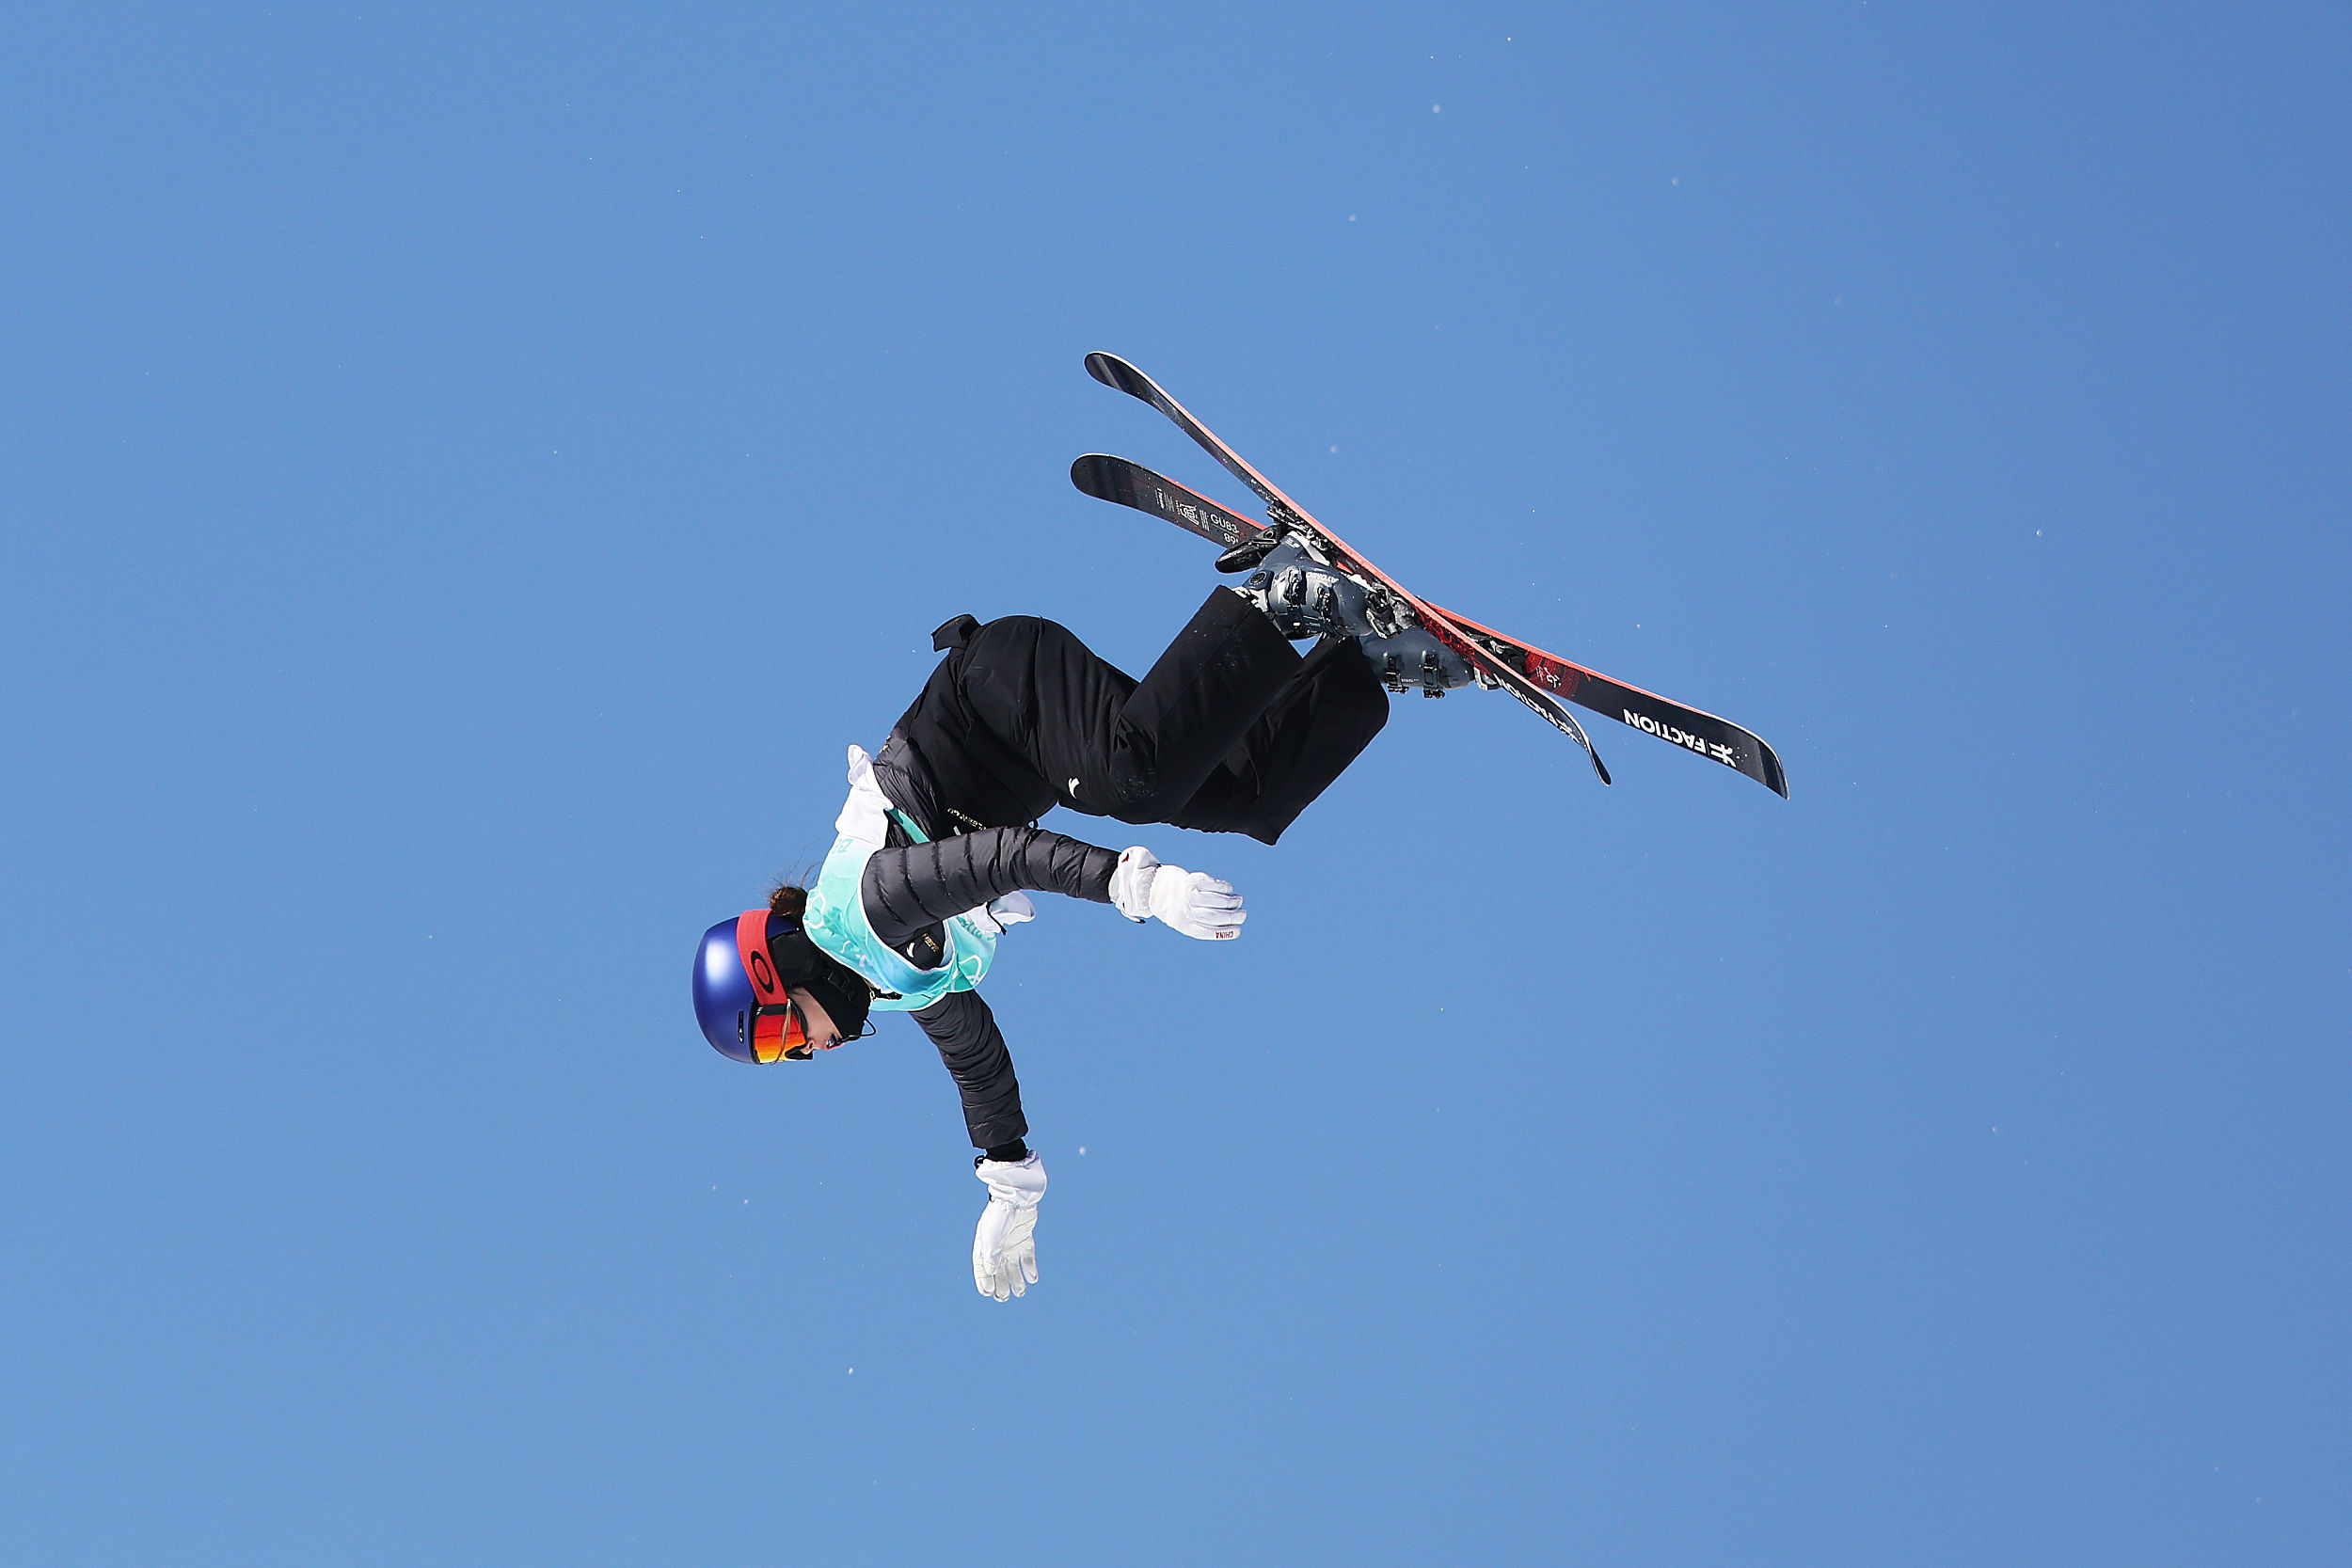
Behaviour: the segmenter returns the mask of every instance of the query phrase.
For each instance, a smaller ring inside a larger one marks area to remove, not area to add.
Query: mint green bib
[[[913,1010],[927,1006],[948,993],[974,990],[993,963],[997,940],[961,913],[944,922],[949,947],[948,959],[936,969],[920,969],[878,938],[864,912],[860,892],[863,870],[877,847],[844,834],[838,837],[807,897],[803,927],[817,946],[882,990],[871,1006],[885,1010]],[[930,842],[904,813],[894,810],[891,815],[918,843]]]

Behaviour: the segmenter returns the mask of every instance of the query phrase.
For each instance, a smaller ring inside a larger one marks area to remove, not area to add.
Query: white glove
[[[878,847],[885,841],[890,803],[872,776],[871,757],[858,745],[848,747],[850,795],[835,823],[837,833]]]
[[[1033,1234],[1038,1203],[1048,1182],[1038,1152],[1032,1151],[1019,1163],[980,1160],[975,1173],[989,1188],[991,1196],[976,1229],[973,1255],[974,1278],[978,1291],[1000,1302],[1025,1293],[1026,1286],[1039,1280]]]
[[[1031,921],[1036,917],[1036,908],[1025,893],[1017,890],[966,912],[966,916],[990,935],[1000,936],[1011,926]]]
[[[1185,935],[1201,940],[1231,940],[1247,918],[1242,899],[1227,882],[1207,874],[1161,863],[1146,847],[1133,847],[1121,853],[1109,886],[1114,907],[1131,921],[1156,918]]]

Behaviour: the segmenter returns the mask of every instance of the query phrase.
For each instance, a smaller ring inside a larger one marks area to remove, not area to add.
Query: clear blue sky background
[[[2346,914],[2347,24],[2339,7],[1196,6],[242,8],[18,8],[0,30],[0,1535],[23,1562],[1011,1562],[2326,1563],[2352,1532]],[[950,1081],[911,1023],[803,1069],[735,1067],[698,1038],[686,987],[696,935],[824,849],[849,741],[877,745],[932,664],[926,634],[955,612],[1050,614],[1139,672],[1214,581],[1206,546],[1070,488],[1070,458],[1106,449],[1247,499],[1166,424],[1081,372],[1091,348],[1134,358],[1354,543],[1434,598],[1763,733],[1787,760],[1792,800],[1602,720],[1607,790],[1562,737],[1499,695],[1403,700],[1385,736],[1279,847],[1145,830],[1160,855],[1232,877],[1251,901],[1246,939],[1216,948],[1053,900],[991,975],[1049,1169],[1038,1290],[1000,1307],[969,1285],[975,1184]]]

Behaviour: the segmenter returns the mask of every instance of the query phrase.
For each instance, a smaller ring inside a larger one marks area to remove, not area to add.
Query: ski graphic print
[[[1157,515],[1227,548],[1263,531],[1263,525],[1239,516],[1182,485],[1125,459],[1102,453],[1088,453],[1074,460],[1072,468],[1073,485],[1089,496]]]
[[[1432,633],[1470,659],[1483,686],[1503,686],[1584,747],[1604,783],[1610,777],[1580,726],[1547,697],[1572,702],[1726,766],[1787,798],[1786,771],[1769,744],[1740,725],[1599,673],[1437,606],[1424,605],[1335,539],[1133,367],[1110,355],[1092,355],[1087,366],[1095,378],[1154,405],[1260,496],[1273,516],[1308,529],[1335,553],[1335,562],[1388,585],[1421,613]],[[1073,483],[1090,496],[1161,517],[1229,548],[1263,528],[1173,481],[1122,458],[1092,452],[1073,464]]]
[[[1775,752],[1759,736],[1732,721],[1618,681],[1449,611],[1444,611],[1473,639],[1489,643],[1501,657],[1518,664],[1532,682],[1581,706],[1705,756],[1756,781],[1785,799],[1788,794],[1785,772]]]

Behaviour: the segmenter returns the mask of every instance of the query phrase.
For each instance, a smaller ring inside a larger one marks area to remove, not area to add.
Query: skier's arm
[[[990,1008],[976,991],[953,991],[912,1015],[933,1042],[958,1085],[972,1144],[995,1158],[1019,1161],[1028,1151],[1022,1146],[1027,1128],[1010,1056]]]
[[[868,859],[861,881],[861,898],[869,923],[882,942],[895,946],[928,927],[1018,890],[1048,891],[1095,902],[1109,903],[1111,878],[1119,853],[1043,830],[1017,827],[981,830],[926,844],[881,849]]]

